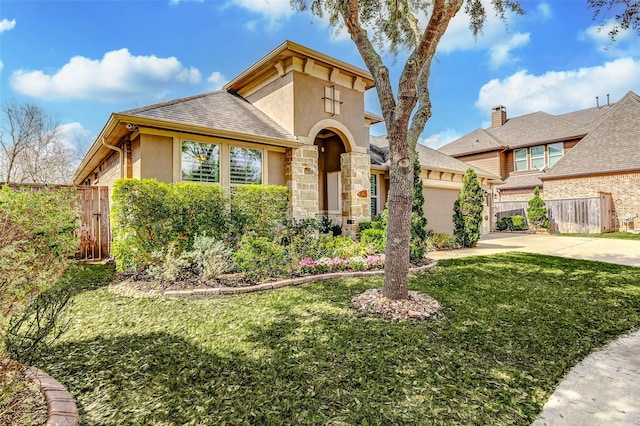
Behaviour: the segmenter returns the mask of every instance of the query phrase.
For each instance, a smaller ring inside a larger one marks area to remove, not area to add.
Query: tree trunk
[[[407,143],[397,143],[395,138],[407,139],[405,133],[391,130],[388,136],[391,153],[390,176],[390,189],[388,201],[389,211],[387,226],[387,238],[386,253],[385,268],[383,295],[394,300],[408,298],[408,283],[409,261],[411,215],[413,183],[413,164]]]

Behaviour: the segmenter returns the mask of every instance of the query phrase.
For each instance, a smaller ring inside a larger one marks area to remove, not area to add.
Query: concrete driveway
[[[512,233],[493,233],[482,236],[477,247],[473,248],[445,251],[429,252],[428,257],[437,260],[441,259],[456,258],[478,255],[484,255],[514,251],[551,255],[570,258],[599,261],[617,264],[640,267],[640,241],[598,238],[569,237],[540,234]]]

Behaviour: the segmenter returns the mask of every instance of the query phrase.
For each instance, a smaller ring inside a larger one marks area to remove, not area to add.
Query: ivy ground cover
[[[516,253],[443,261],[436,268],[412,278],[410,287],[433,296],[445,307],[439,320],[392,322],[360,314],[349,308],[350,299],[364,290],[382,286],[382,278],[335,280],[259,293],[202,299],[127,298],[110,293],[105,287],[89,289],[75,296],[69,328],[48,354],[43,354],[36,364],[63,383],[77,400],[82,424],[385,424],[530,424],[568,369],[599,346],[640,325],[640,268]],[[92,265],[98,273],[109,267]]]

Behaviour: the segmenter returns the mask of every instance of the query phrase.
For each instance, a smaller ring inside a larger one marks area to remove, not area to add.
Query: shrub
[[[148,266],[147,273],[150,277],[157,280],[172,281],[176,280],[183,272],[191,266],[190,262],[177,253],[175,245],[171,244],[166,250],[153,251],[151,255],[155,263]]]
[[[111,214],[114,240],[112,250],[117,262],[117,270],[141,270],[153,262],[152,253],[165,251],[170,244],[176,245],[176,255],[190,247],[196,235],[205,233],[222,239],[227,230],[226,202],[223,189],[218,185],[205,185],[189,183],[165,184],[149,179],[119,179],[114,185]]]
[[[361,222],[358,224],[361,232],[362,232],[368,229],[373,229],[384,230],[385,228],[385,224],[381,221],[377,220],[379,221],[365,221]]]
[[[514,231],[522,230],[526,230],[526,226],[525,217],[523,216],[518,215],[514,216],[511,216],[511,225],[510,229]]]
[[[230,202],[230,219],[233,230],[238,236],[254,231],[258,236],[275,237],[279,226],[286,218],[288,207],[288,198],[286,186],[241,185],[232,188]]]
[[[334,236],[338,236],[342,234],[342,230],[341,226],[333,222],[330,218],[326,216],[322,216],[320,220],[320,224],[319,229],[320,233],[326,234],[330,234]]]
[[[528,205],[527,214],[530,226],[535,230],[542,229],[547,229],[549,224],[547,214],[547,209],[544,202],[540,197],[540,192],[538,186],[534,190],[534,194],[533,198],[529,200]]]
[[[223,242],[215,238],[204,235],[199,235],[195,237],[192,250],[182,254],[182,257],[190,259],[197,272],[206,280],[213,279],[233,269],[232,252],[227,248]]]
[[[5,185],[0,189],[0,342],[2,341],[9,317],[24,308],[42,292],[53,285],[63,273],[71,258],[78,250],[79,239],[74,235],[79,215],[75,207],[76,192],[68,189],[31,192],[27,189],[20,191],[14,191]]]
[[[431,250],[454,249],[459,248],[459,246],[455,237],[455,236],[445,233],[434,233],[436,232],[430,234],[427,240],[427,247]]]
[[[506,216],[501,218],[496,224],[496,228],[501,231],[505,230],[514,231],[525,230],[526,226],[525,217],[518,215],[513,216]]]
[[[243,236],[240,243],[240,248],[233,254],[233,258],[239,270],[245,273],[248,279],[258,281],[263,278],[271,278],[289,275],[292,271],[291,262],[284,247],[266,237],[258,236],[254,233],[250,233]]]
[[[480,237],[480,228],[482,220],[482,215],[484,199],[483,192],[479,185],[475,171],[470,167],[466,172],[463,179],[463,185],[459,195],[454,204],[454,212],[453,216],[454,228],[454,235],[459,245],[463,247],[474,247],[477,243]]]
[[[411,261],[418,261],[423,259],[426,251],[427,227],[428,222],[424,214],[424,201],[423,182],[420,175],[421,169],[418,153],[414,151],[413,174],[413,194],[412,201],[411,224],[410,253],[410,257]]]
[[[361,243],[373,246],[379,253],[384,253],[386,249],[386,230],[371,228],[362,231],[361,238]]]

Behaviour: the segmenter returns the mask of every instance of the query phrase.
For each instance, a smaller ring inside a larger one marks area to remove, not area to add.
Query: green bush
[[[526,229],[526,225],[525,218],[524,216],[517,215],[511,217],[511,230],[515,231],[524,230]]]
[[[361,232],[362,232],[368,229],[373,229],[384,230],[385,228],[385,224],[381,221],[364,221],[358,223]]]
[[[233,259],[239,270],[245,273],[246,277],[253,281],[259,281],[265,278],[272,278],[290,275],[292,271],[292,262],[285,247],[264,236],[259,236],[254,233],[244,234],[241,240],[239,249],[233,255]]]
[[[153,262],[152,253],[165,251],[170,244],[176,245],[176,256],[184,250],[190,248],[196,235],[207,233],[220,239],[226,234],[228,227],[224,190],[218,185],[205,185],[188,183],[166,184],[148,179],[119,179],[114,185],[111,216],[114,241],[111,247],[119,270],[142,270]]]
[[[456,240],[455,236],[445,233],[431,232],[427,239],[427,246],[429,250],[436,250],[455,249],[460,247]]]
[[[31,302],[42,292],[53,285],[62,274],[79,247],[79,238],[74,233],[78,226],[77,222],[79,214],[75,206],[76,191],[66,189],[31,192],[26,188],[15,192],[6,185],[0,188],[0,340],[2,343],[8,319]]]
[[[549,224],[548,219],[547,213],[547,209],[544,202],[540,197],[540,191],[537,186],[534,190],[534,197],[528,201],[528,205],[527,214],[530,226],[535,230],[542,229],[547,229]]]
[[[378,253],[385,253],[386,247],[386,230],[372,228],[368,228],[361,232],[361,243],[369,245],[374,246]]]
[[[286,187],[280,186],[245,185],[232,187],[230,201],[230,219],[233,230],[238,237],[252,231],[260,236],[275,237],[279,226],[286,218],[288,207],[288,197]]]
[[[524,217],[519,215],[515,215],[513,216],[506,216],[497,221],[496,225],[496,229],[500,231],[508,230],[511,231],[518,231],[526,229],[526,222]]]
[[[477,243],[480,237],[480,229],[482,221],[482,212],[484,208],[484,196],[475,172],[472,168],[468,168],[463,178],[463,185],[459,195],[454,204],[454,212],[453,216],[454,228],[454,235],[458,243],[462,247],[474,247]]]

